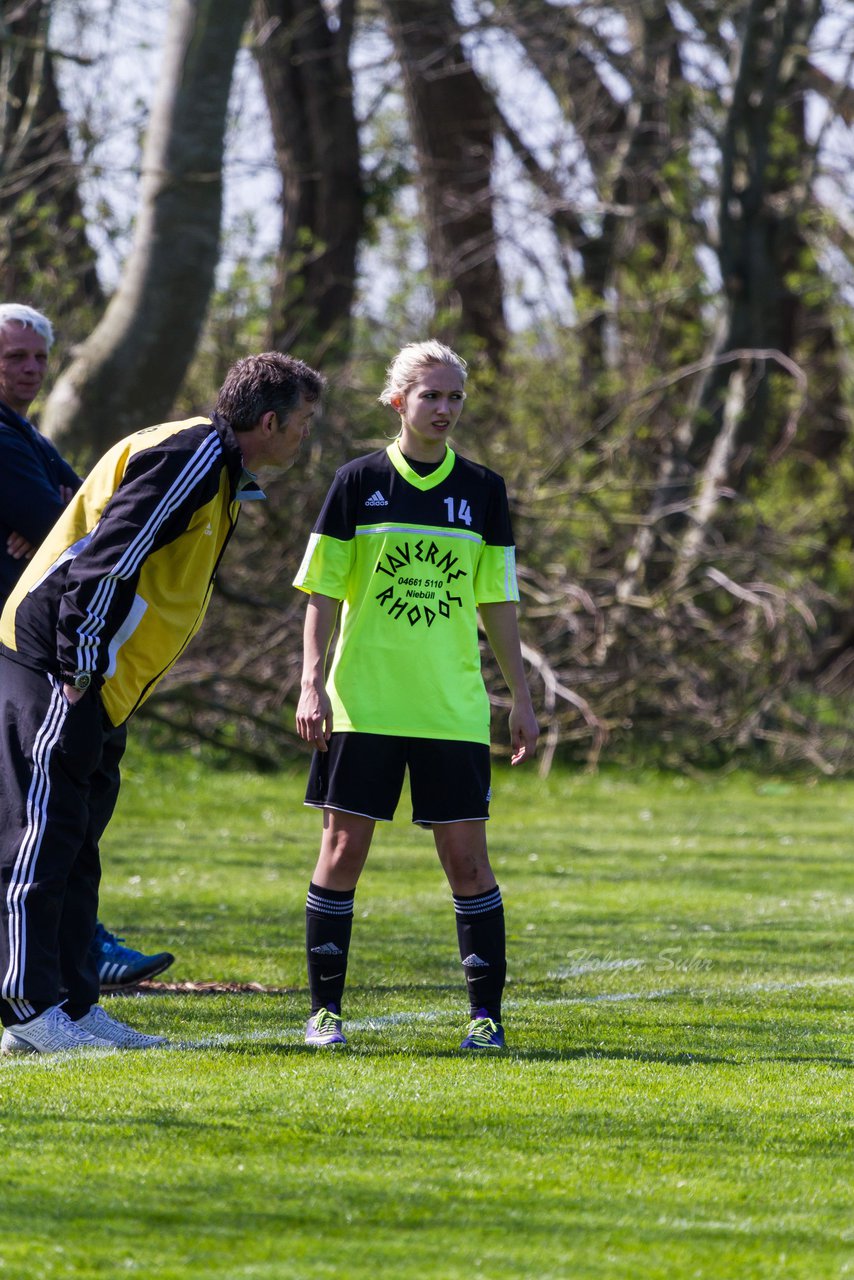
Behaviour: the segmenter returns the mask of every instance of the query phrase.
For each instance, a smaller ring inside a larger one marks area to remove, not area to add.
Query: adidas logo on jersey
[[[469,968],[482,967],[489,967],[488,962],[479,957],[476,953],[472,953],[463,960],[462,963],[463,967]]]
[[[387,500],[378,489],[366,500],[365,505],[367,507],[377,507],[389,505]]]
[[[311,948],[312,954],[323,955],[340,955],[344,953],[335,943],[329,942],[325,944]]]

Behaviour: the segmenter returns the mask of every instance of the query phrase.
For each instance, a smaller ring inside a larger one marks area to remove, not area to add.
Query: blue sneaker
[[[99,921],[90,951],[96,961],[102,990],[133,986],[162,972],[174,962],[174,956],[167,952],[146,955],[123,945],[124,940],[107,931]]]
[[[305,1044],[314,1047],[323,1047],[346,1044],[346,1039],[342,1030],[342,1017],[335,1012],[326,1008],[320,1008],[308,1021],[306,1029]]]
[[[505,1043],[503,1026],[497,1023],[490,1017],[485,1009],[479,1009],[470,1022],[468,1027],[467,1034],[461,1045],[462,1049],[470,1050],[501,1049],[505,1048]]]

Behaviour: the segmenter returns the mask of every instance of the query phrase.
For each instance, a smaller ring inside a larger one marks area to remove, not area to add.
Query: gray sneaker
[[[96,1004],[91,1007],[88,1013],[74,1024],[101,1041],[119,1049],[146,1049],[160,1047],[168,1043],[166,1037],[142,1033],[108,1015],[101,1005]]]
[[[78,1022],[73,1022],[59,1005],[52,1007],[28,1022],[5,1028],[0,1043],[0,1054],[55,1053],[110,1048],[110,1042],[93,1033]]]

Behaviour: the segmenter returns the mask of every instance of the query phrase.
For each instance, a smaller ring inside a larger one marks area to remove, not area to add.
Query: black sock
[[[312,882],[309,887],[306,906],[306,951],[312,1015],[324,1007],[340,1014],[346,974],[352,924],[355,890],[339,891],[318,887]]]
[[[92,1004],[82,1005],[72,1005],[67,1001],[63,1008],[72,1021],[76,1021],[88,1014],[93,1006]]]
[[[501,1019],[501,1001],[506,975],[505,926],[503,905],[500,890],[497,886],[488,892],[469,897],[453,895],[460,955],[465,973],[472,1016],[482,1009],[498,1024]]]

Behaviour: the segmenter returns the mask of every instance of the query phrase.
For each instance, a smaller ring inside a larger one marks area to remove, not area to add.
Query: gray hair
[[[458,370],[464,384],[467,377],[467,363],[450,348],[437,340],[430,340],[405,345],[391,363],[386,371],[386,383],[379,397],[379,402],[390,406],[394,397],[405,394],[417,380],[421,370],[428,366],[438,364],[450,366]]]
[[[300,359],[275,351],[243,357],[230,367],[219,393],[215,408],[230,424],[236,432],[249,431],[256,425],[264,413],[272,411],[283,420],[298,406],[301,394],[310,402],[320,399],[326,379]]]
[[[28,305],[12,303],[0,304],[0,331],[9,323],[15,322],[32,329],[44,339],[48,350],[53,345],[54,337],[52,324],[44,315]]]

